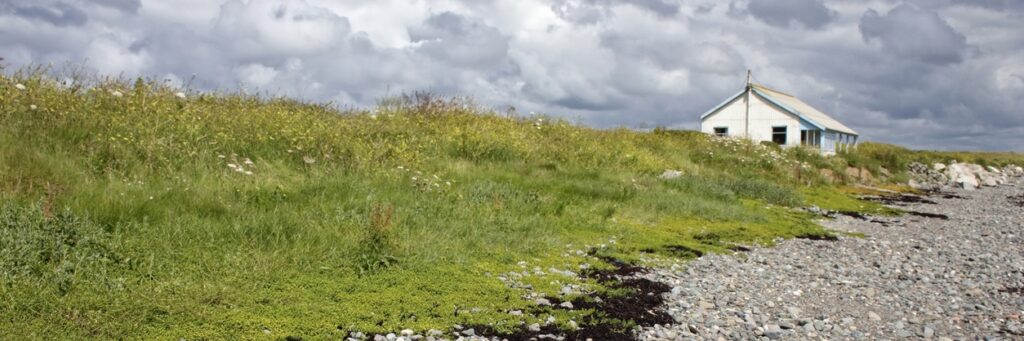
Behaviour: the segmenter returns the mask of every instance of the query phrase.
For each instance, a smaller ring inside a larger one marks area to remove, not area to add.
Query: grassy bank
[[[497,276],[513,271],[540,269],[522,280],[553,297],[565,283],[600,291],[602,286],[548,269],[579,270],[582,264],[603,267],[586,250],[634,262],[642,256],[678,257],[676,245],[699,251],[725,251],[731,244],[769,243],[775,238],[826,234],[810,215],[794,208],[814,204],[870,211],[879,207],[852,199],[837,188],[852,157],[828,159],[800,149],[783,150],[689,132],[667,131],[595,130],[541,117],[510,117],[459,99],[443,99],[421,94],[385,99],[375,108],[340,111],[330,106],[233,94],[182,93],[154,82],[101,81],[89,86],[62,86],[36,71],[0,77],[0,292],[0,328],[12,337],[214,339],[303,337],[315,339],[340,336],[350,330],[385,332],[404,328],[445,330],[454,324],[492,325],[499,330],[511,330],[554,314],[560,323],[595,319],[594,310],[537,312],[521,288],[509,288]],[[878,154],[865,153],[854,162],[869,165],[890,165]],[[682,171],[678,179],[659,178],[666,169]],[[818,169],[834,169],[838,179],[827,181]],[[512,309],[533,311],[523,317],[506,313]]]

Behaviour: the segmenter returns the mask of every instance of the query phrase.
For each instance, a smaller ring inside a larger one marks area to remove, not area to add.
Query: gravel
[[[637,338],[644,340],[706,339],[711,340],[877,339],[920,338],[941,340],[960,339],[1024,339],[1024,209],[1010,200],[1024,194],[1024,183],[1018,177],[1005,185],[928,198],[936,203],[901,203],[906,210],[949,215],[949,220],[917,215],[863,220],[843,215],[821,223],[829,229],[860,234],[867,237],[842,236],[837,241],[785,240],[770,248],[754,248],[749,252],[730,255],[708,255],[693,261],[654,270],[642,276],[671,286],[664,308],[675,320],[676,324],[647,327],[637,331]]]

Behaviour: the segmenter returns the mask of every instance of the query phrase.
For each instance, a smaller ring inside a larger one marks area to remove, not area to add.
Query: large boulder
[[[980,186],[976,174],[979,172],[984,172],[980,165],[963,163],[952,163],[946,167],[945,174],[948,179],[950,185],[968,190],[972,190]]]
[[[974,175],[968,174],[960,174],[954,178],[954,185],[960,188],[967,190],[973,190],[979,187],[979,183],[977,179]]]
[[[942,167],[930,167],[921,163],[913,162],[908,165],[908,174],[911,178],[908,184],[914,188],[924,190],[935,190],[945,185],[949,184],[949,180],[946,175],[934,169],[945,169],[945,165],[939,164]]]
[[[870,171],[866,168],[847,167],[846,172],[847,177],[859,180],[858,182],[870,184],[875,182],[875,179]]]
[[[933,166],[933,170],[941,172],[942,171],[946,168],[946,165],[942,163],[934,163]]]
[[[1003,182],[998,175],[993,173],[987,172],[982,172],[977,174],[977,177],[981,185],[989,187],[993,187],[1003,183]]]
[[[1024,169],[1018,166],[1014,165],[1010,164],[1012,165],[1008,165],[1003,168],[1002,173],[1008,176],[1015,177],[1024,175]]]

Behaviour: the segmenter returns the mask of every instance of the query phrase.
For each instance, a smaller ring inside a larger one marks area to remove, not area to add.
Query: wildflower
[[[225,155],[221,154],[217,156],[219,157],[217,158],[224,159],[225,159]]]
[[[113,90],[115,91],[111,91],[111,95],[113,95],[115,97],[119,98],[123,96],[123,94],[119,91]]]
[[[177,92],[176,94],[175,92],[175,97],[176,97],[180,99],[186,99],[186,97],[185,93],[181,92]]]
[[[251,171],[245,171],[244,174],[248,176],[252,176],[253,174],[253,172]]]
[[[447,181],[444,183],[448,186],[451,186],[451,182]]]
[[[303,156],[303,161],[307,164],[313,164],[317,161],[315,159],[309,156]]]
[[[414,176],[410,178],[412,179],[410,180],[415,181],[419,179],[415,176]]]
[[[248,158],[246,158],[243,163],[246,165],[254,165],[254,162],[252,161]]]
[[[22,84],[18,83],[15,86],[16,89],[23,91],[27,90],[26,86]]]
[[[150,195],[149,200],[153,200],[154,198],[155,197],[151,196]]]
[[[38,107],[35,105],[33,104],[29,106],[30,110],[36,110]]]
[[[402,170],[405,168],[402,166],[397,166],[397,169]]]
[[[240,167],[236,168],[235,167],[235,171],[240,173],[244,173],[245,172],[244,168]]]
[[[226,165],[228,166],[228,167],[232,169],[236,169],[239,167],[236,164],[230,163]]]

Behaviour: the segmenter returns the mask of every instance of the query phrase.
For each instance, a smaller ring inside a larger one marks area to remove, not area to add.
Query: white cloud
[[[41,0],[28,4],[0,3],[0,54],[11,67],[33,63],[87,62],[90,68],[106,74],[149,75],[205,89],[252,89],[344,105],[372,106],[379,97],[404,91],[431,90],[442,94],[475,96],[482,104],[558,115],[596,126],[650,126],[696,127],[698,115],[741,88],[746,68],[753,69],[756,80],[795,94],[862,131],[864,138],[939,148],[1003,148],[1020,145],[1024,120],[1018,109],[1024,106],[1024,36],[1018,33],[1024,8],[1011,1],[924,0],[847,2],[835,0],[737,1],[603,0],[385,0],[375,1],[287,0],[173,1],[141,0]]]
[[[276,69],[262,65],[258,63],[253,63],[241,67],[235,68],[234,72],[243,85],[247,87],[265,88],[267,86],[276,78],[279,73]]]

